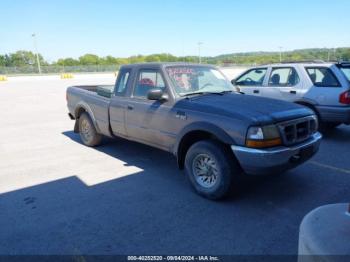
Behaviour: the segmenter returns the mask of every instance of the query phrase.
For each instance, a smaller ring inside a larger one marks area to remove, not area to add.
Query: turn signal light
[[[247,140],[246,142],[246,146],[252,148],[266,148],[271,147],[278,146],[282,145],[282,140],[279,138],[275,138],[277,139],[265,140]]]

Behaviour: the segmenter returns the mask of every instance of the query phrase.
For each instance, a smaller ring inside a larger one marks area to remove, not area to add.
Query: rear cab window
[[[305,67],[306,70],[310,79],[314,85],[314,86],[319,87],[341,87],[340,83],[331,69],[326,67]]]
[[[272,69],[269,81],[269,86],[276,87],[289,87],[296,86],[300,81],[299,75],[298,74],[295,68],[291,67],[275,67],[277,68],[272,68]]]
[[[236,85],[243,86],[262,86],[267,72],[267,68],[256,68],[248,71],[237,79],[235,82]]]
[[[122,69],[119,73],[118,79],[115,88],[115,95],[118,96],[125,96],[126,92],[127,84],[128,86],[131,70],[132,69]]]

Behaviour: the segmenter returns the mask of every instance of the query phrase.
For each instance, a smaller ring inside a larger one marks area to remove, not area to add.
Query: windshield
[[[340,68],[341,70],[345,75],[349,82],[350,80],[350,67],[342,67]]]
[[[181,96],[185,96],[189,94],[198,93],[204,93],[208,92],[212,93],[217,93],[229,91],[234,91],[231,84],[221,72],[217,69],[199,66],[171,66],[166,68],[166,71],[172,83],[177,94]]]

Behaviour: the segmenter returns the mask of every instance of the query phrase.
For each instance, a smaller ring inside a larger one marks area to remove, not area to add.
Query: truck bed
[[[114,85],[84,85],[80,86],[72,86],[67,89],[67,104],[71,115],[76,118],[78,113],[74,111],[80,105],[88,112],[94,122],[99,133],[109,136],[111,135],[109,129],[109,110],[110,98],[108,90],[114,90]]]
[[[98,94],[99,95],[108,98],[110,98],[110,92],[112,92],[114,88],[114,85],[84,85],[80,86],[74,86],[77,88],[81,89]]]

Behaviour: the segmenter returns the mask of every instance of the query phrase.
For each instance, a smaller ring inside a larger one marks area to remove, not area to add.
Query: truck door
[[[264,90],[262,95],[266,97],[283,100],[293,102],[303,95],[303,87],[298,73],[296,69],[292,67],[273,67],[271,71],[267,87]]]
[[[267,71],[267,68],[256,68],[249,70],[245,73],[237,78],[234,83],[237,88],[242,92],[248,95],[251,95],[260,96],[262,92],[263,86]]]
[[[125,118],[126,110],[127,105],[125,100],[127,91],[131,85],[130,81],[131,69],[125,69],[120,70],[117,81],[115,87],[115,92],[114,96],[112,96],[109,108],[110,122],[111,128],[114,135],[121,136],[126,136]]]
[[[167,89],[161,71],[154,69],[140,69],[135,82],[131,97],[127,99],[126,124],[126,128],[127,136],[131,139],[164,149],[168,149],[175,141],[175,135],[170,134],[169,129],[169,119],[171,119],[171,102],[167,101],[156,101],[148,100],[147,97],[148,92],[153,89],[162,89],[165,93]]]

